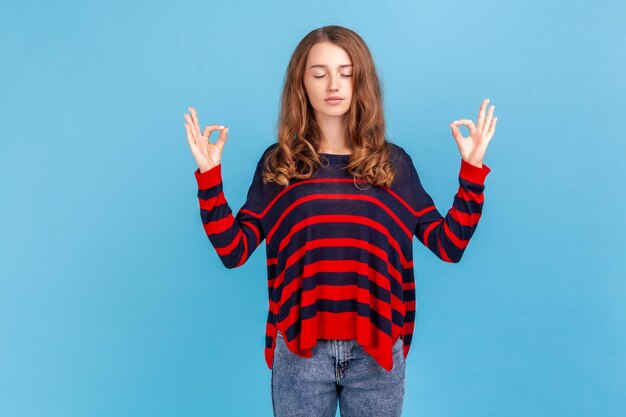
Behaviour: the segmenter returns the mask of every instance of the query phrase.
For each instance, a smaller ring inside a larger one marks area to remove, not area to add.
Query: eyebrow
[[[328,66],[326,65],[322,65],[316,64],[318,65],[311,65],[309,68],[319,67],[324,68],[328,68]],[[347,67],[351,67],[354,65],[350,64],[339,65],[340,68]]]

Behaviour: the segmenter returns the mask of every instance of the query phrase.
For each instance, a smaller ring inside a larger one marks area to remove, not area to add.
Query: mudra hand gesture
[[[486,106],[490,99],[483,99],[478,116],[477,125],[476,127],[471,119],[460,119],[455,121],[450,124],[453,136],[456,141],[463,160],[471,164],[480,168],[486,152],[487,147],[495,132],[496,127],[497,117],[493,118],[493,113],[496,105],[491,106],[485,119]],[[462,135],[457,125],[464,125],[468,127],[470,131],[470,136],[466,138]]]
[[[221,125],[209,125],[205,127],[204,134],[201,134],[199,123],[195,108],[189,107],[190,115],[184,114],[186,121],[185,125],[187,133],[187,139],[193,155],[198,165],[200,172],[202,173],[220,164],[223,148],[228,136],[228,128]],[[216,130],[221,130],[217,141],[214,145],[210,141],[210,134]]]

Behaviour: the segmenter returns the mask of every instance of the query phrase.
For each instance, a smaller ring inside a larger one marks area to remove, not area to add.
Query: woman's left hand
[[[460,119],[455,121],[450,124],[453,136],[457,143],[463,160],[471,164],[480,168],[486,152],[487,147],[495,132],[496,127],[497,117],[493,117],[495,105],[490,106],[488,114],[485,119],[486,106],[490,99],[483,99],[478,116],[477,125],[476,127],[471,119]],[[464,125],[468,127],[470,131],[470,137],[464,138],[457,125]]]

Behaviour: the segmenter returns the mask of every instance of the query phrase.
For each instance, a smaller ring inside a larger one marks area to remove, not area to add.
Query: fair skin
[[[350,106],[353,90],[352,63],[349,56],[345,50],[329,42],[320,42],[313,46],[308,55],[304,77],[304,87],[315,114],[316,119],[321,131],[321,145],[317,152],[335,154],[350,154],[352,150],[351,144],[345,134],[345,116]],[[493,117],[495,105],[491,105],[487,111],[489,99],[485,98],[480,107],[476,124],[471,119],[459,119],[449,124],[463,160],[474,166],[481,168],[487,148],[495,132],[497,117]],[[194,107],[189,107],[189,114],[184,114],[188,143],[201,173],[206,171],[220,164],[223,149],[228,137],[228,128],[218,124],[208,125],[201,134],[199,119]],[[459,130],[460,125],[467,126],[471,134],[465,138]],[[342,98],[337,104],[332,104],[325,100],[331,96],[338,96]],[[210,142],[210,136],[213,131],[220,131],[216,144]]]
[[[481,105],[478,116],[477,124],[475,125],[473,121],[469,119],[460,119],[450,123],[451,130],[460,152],[463,160],[477,167],[482,168],[482,163],[488,146],[495,132],[496,127],[497,117],[493,117],[495,105],[491,105],[486,115],[486,110],[489,99],[485,98]],[[466,125],[470,131],[470,134],[467,138],[463,136],[457,125]]]
[[[310,103],[314,110],[316,121],[320,129],[321,142],[318,152],[336,154],[350,154],[353,149],[345,131],[345,120],[351,103],[353,87],[352,62],[347,52],[342,48],[330,42],[319,42],[312,47],[308,54],[303,81],[305,90]],[[336,104],[330,103],[326,99],[333,96],[339,96],[342,100]]]

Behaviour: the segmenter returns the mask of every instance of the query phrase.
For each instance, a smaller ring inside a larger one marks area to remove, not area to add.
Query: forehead
[[[306,65],[307,69],[314,67],[322,68],[329,67],[336,67],[340,68],[345,67],[349,67],[352,63],[349,54],[342,48],[330,42],[319,42],[313,46],[309,52]]]

